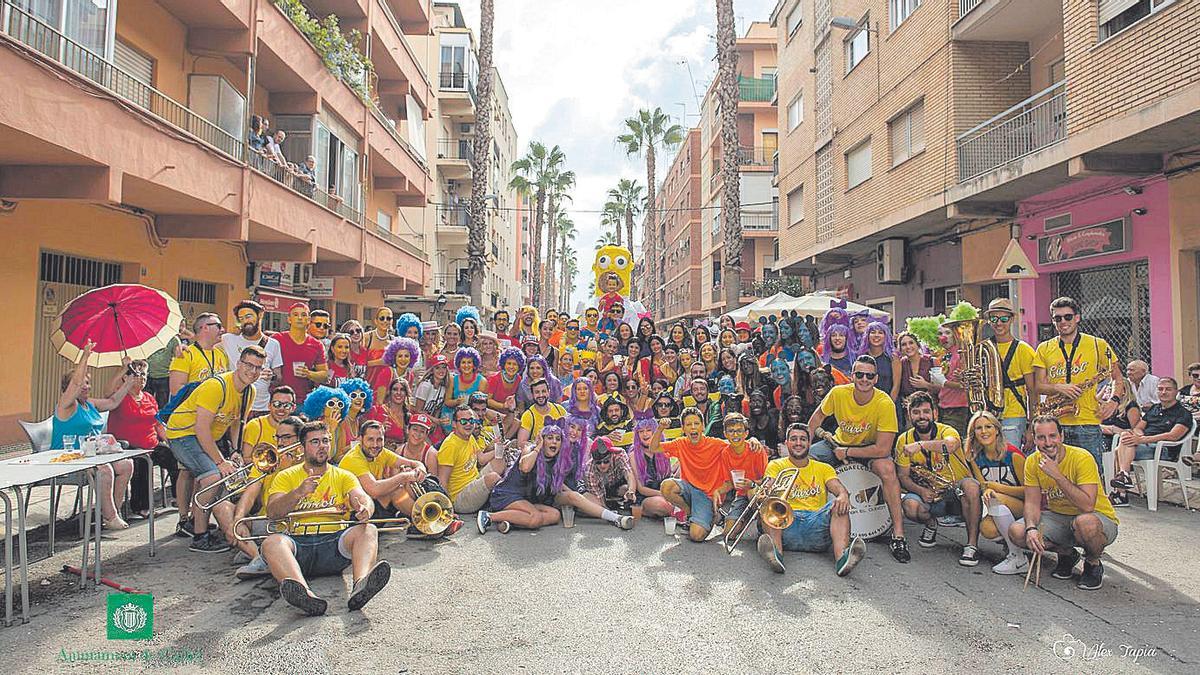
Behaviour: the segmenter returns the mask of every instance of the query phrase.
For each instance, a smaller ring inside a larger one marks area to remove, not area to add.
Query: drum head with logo
[[[877,475],[859,463],[845,463],[836,469],[838,479],[849,493],[850,505],[849,515],[851,536],[871,539],[887,533],[891,528],[891,515],[882,493],[882,481]]]

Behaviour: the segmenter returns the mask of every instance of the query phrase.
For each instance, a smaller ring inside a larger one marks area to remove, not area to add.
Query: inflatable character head
[[[595,275],[595,296],[600,297],[612,293],[624,295],[628,294],[633,266],[633,260],[630,251],[625,247],[611,246],[604,246],[597,250],[592,269]]]

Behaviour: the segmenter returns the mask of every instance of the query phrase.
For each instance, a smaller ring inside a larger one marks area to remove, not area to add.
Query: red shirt
[[[308,378],[300,377],[294,374],[294,367],[298,364],[302,364],[311,370],[325,363],[325,352],[321,343],[307,334],[304,342],[297,344],[292,338],[289,332],[280,332],[271,337],[280,344],[280,353],[283,361],[281,383],[289,386],[295,390],[297,407],[301,406],[308,393],[316,386]]]
[[[768,460],[767,454],[764,450],[756,452],[747,447],[740,455],[733,452],[732,447],[727,447],[724,452],[726,462],[730,470],[744,470],[744,479],[752,481],[759,481],[765,474],[765,470]],[[737,491],[738,496],[744,496],[746,491]]]
[[[116,439],[128,442],[131,448],[144,449],[155,448],[159,443],[155,416],[159,410],[155,397],[147,391],[143,391],[137,396],[127,395],[115,409],[110,412],[107,429]]]
[[[503,406],[510,395],[515,397],[522,376],[518,375],[510,385],[504,381],[502,372],[497,372],[487,378],[489,398]]]
[[[378,421],[384,425],[384,431],[385,441],[394,444],[400,444],[406,441],[406,421],[393,416],[384,404],[377,404],[366,412],[366,418]]]

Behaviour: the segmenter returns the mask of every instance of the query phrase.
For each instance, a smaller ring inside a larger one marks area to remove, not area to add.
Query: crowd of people
[[[629,317],[620,297],[605,297],[579,314],[527,307],[493,312],[488,326],[471,306],[442,324],[381,307],[367,327],[351,319],[335,329],[329,314],[298,302],[288,310],[288,330],[268,336],[261,330],[264,308],[252,300],[237,304],[229,332],[216,314],[200,314],[178,340],[147,361],[133,361],[107,386],[108,398],[93,398],[84,364],[66,378],[55,416],[54,443],[99,430],[100,412],[109,411],[107,431],[133,447],[150,448],[171,477],[180,518],[177,530],[197,553],[238,552],[238,579],[274,575],[286,600],[308,614],[323,614],[327,603],[310,591],[306,578],[353,568],[350,608],[361,607],[388,582],[389,568],[378,556],[377,514],[412,517],[415,498],[430,491],[446,494],[456,515],[443,530],[410,536],[452,537],[470,513],[478,533],[538,529],[588,516],[626,531],[648,517],[678,524],[688,539],[700,543],[733,529],[746,509],[785,504],[790,514],[752,517],[758,553],[772,570],[784,572],[784,552],[832,552],[837,575],[847,575],[867,553],[867,543],[853,532],[853,495],[839,479],[839,467],[854,465],[877,475],[891,524],[881,541],[898,564],[911,562],[903,521],[920,523],[919,547],[936,547],[940,528],[965,527],[960,565],[979,565],[981,536],[1004,550],[996,574],[1025,574],[1032,554],[1057,553],[1054,578],[1073,579],[1080,589],[1099,589],[1103,578],[1102,554],[1119,533],[1115,508],[1129,506],[1131,463],[1190,433],[1200,395],[1200,363],[1189,366],[1190,385],[1182,391],[1172,376],[1151,376],[1145,363],[1132,360],[1125,369],[1107,341],[1081,331],[1079,302],[1058,297],[1048,309],[1058,335],[1035,346],[1013,336],[1018,311],[1008,299],[996,299],[982,312],[961,305],[948,317],[915,318],[897,335],[887,317],[833,303],[824,317],[782,316],[741,323],[723,315],[714,326],[681,322],[661,327],[648,317]],[[134,467],[117,462],[104,482],[104,527],[127,527],[119,512]],[[973,345],[958,328],[965,322],[988,327],[1002,379],[991,394]],[[277,449],[278,463],[228,500],[216,486],[252,463],[265,443]],[[142,478],[133,481],[132,514],[150,509]],[[1102,485],[1101,453],[1114,451],[1116,474]],[[268,521],[313,525],[302,532],[265,526]],[[332,509],[346,513],[339,521],[307,512]]]
[[[311,197],[316,185],[316,157],[309,154],[302,163],[292,163],[284,156],[283,145],[286,139],[286,132],[281,129],[271,132],[269,119],[254,114],[250,120],[250,130],[247,136],[247,148],[256,155],[277,165],[295,180],[297,185]]]

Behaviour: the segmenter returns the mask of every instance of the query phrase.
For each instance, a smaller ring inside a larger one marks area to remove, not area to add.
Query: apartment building
[[[1200,117],[1200,3],[1195,0],[1073,0],[1047,3],[1030,0],[780,0],[771,16],[779,39],[779,120],[780,272],[808,275],[818,287],[904,316],[935,314],[963,298],[981,304],[1016,291],[1023,308],[1019,331],[1030,341],[1052,334],[1047,304],[1058,295],[1073,295],[1083,304],[1084,330],[1107,337],[1123,359],[1142,358],[1159,374],[1175,374],[1198,354],[1197,301],[1200,181],[1193,174]],[[1038,277],[1011,284],[995,274],[1010,240],[1015,237]]]
[[[32,354],[12,361],[0,377],[6,395],[0,406],[0,444],[20,434],[12,420],[42,418],[51,412],[60,376],[68,366],[49,342],[54,317],[67,301],[91,288],[115,282],[138,282],[164,289],[179,299],[188,317],[214,310],[229,322],[232,305],[253,296],[268,307],[267,327],[280,328],[288,305],[300,298],[331,311],[338,321],[371,316],[388,293],[422,293],[431,272],[419,229],[402,227],[399,209],[427,203],[432,185],[420,130],[433,105],[434,89],[411,41],[429,33],[432,8],[428,0],[364,0],[349,3],[324,0],[135,0],[32,2],[0,2],[0,117],[0,224],[7,244],[0,256],[0,275],[8,295],[10,352]],[[282,152],[294,168],[312,154],[316,164],[312,182],[247,148],[249,121],[255,115],[270,119],[271,129],[286,132]],[[337,9],[343,29],[360,31],[361,44],[319,47],[301,30],[302,18]]]
[[[778,144],[778,121],[776,87],[777,62],[775,30],[767,22],[753,22],[736,42],[738,56],[739,96],[737,111],[740,210],[743,233],[742,258],[742,295],[744,302],[753,302],[764,278],[775,274],[777,226],[775,203],[777,194],[773,184],[772,163]],[[726,310],[722,275],[725,253],[721,208],[724,186],[721,170],[723,151],[715,80],[707,92],[701,106],[701,146],[700,159],[702,222],[700,239],[702,307],[707,315],[716,316]]]
[[[434,3],[424,65],[429,73],[435,73],[430,119],[424,141],[432,164],[432,183],[429,203],[405,210],[404,218],[415,223],[429,223],[431,276],[422,294],[389,296],[387,304],[397,311],[411,311],[422,316],[433,316],[442,321],[470,301],[469,257],[467,252],[470,199],[473,185],[475,127],[478,113],[477,89],[479,73],[475,37],[456,3]],[[507,188],[519,144],[509,107],[508,94],[498,71],[492,68],[492,143],[488,161],[486,199],[487,218],[486,265],[481,310],[485,316],[498,307],[514,307],[520,302],[516,193]]]
[[[656,195],[657,209],[656,217],[666,231],[661,247],[663,287],[652,289],[655,293],[652,297],[663,297],[662,301],[649,308],[656,320],[673,322],[678,320],[698,318],[706,315],[702,304],[701,267],[701,214],[700,207],[702,191],[700,158],[701,154],[701,131],[699,127],[689,129],[685,140],[678,150]],[[647,229],[643,227],[643,238],[648,237]],[[647,250],[647,244],[643,240],[642,251]]]

